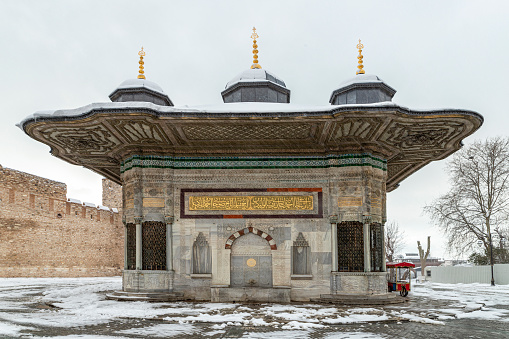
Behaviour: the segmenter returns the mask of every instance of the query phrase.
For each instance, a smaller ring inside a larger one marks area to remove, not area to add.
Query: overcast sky
[[[108,95],[124,80],[136,77],[138,72],[138,51],[142,45],[146,49],[145,72],[147,79],[159,84],[176,106],[216,104],[222,102],[220,94],[226,83],[252,64],[251,29],[257,27],[260,64],[284,80],[291,91],[291,103],[307,105],[327,105],[330,94],[343,81],[355,75],[357,60],[356,44],[360,38],[365,46],[363,54],[366,73],[377,75],[398,91],[392,101],[408,108],[457,108],[478,111],[486,120],[479,131],[463,142],[467,143],[493,135],[506,135],[509,111],[504,103],[509,95],[509,19],[509,2],[503,1],[259,1],[91,1],[0,1],[0,72],[2,79],[0,83],[0,165],[67,183],[68,197],[101,204],[101,177],[86,169],[65,163],[49,154],[49,147],[28,137],[14,125],[37,110],[75,108],[94,102],[109,102]],[[422,207],[448,189],[446,160],[433,163],[403,181],[398,189],[388,194],[388,219],[397,221],[406,233],[406,252],[417,252],[416,240],[423,242],[431,235],[433,256],[447,256],[440,231],[422,213]]]

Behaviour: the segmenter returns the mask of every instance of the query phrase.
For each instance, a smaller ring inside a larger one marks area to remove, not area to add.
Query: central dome
[[[287,89],[283,80],[282,80],[272,73],[260,68],[255,68],[253,69],[249,69],[239,74],[226,84],[225,89],[221,94],[225,103],[240,102],[262,102],[285,103],[289,103],[290,99],[290,90]]]
[[[227,89],[232,86],[239,82],[248,82],[265,81],[269,81],[286,88],[284,81],[279,78],[274,74],[263,69],[249,69],[234,77],[233,79],[226,84],[225,89]]]

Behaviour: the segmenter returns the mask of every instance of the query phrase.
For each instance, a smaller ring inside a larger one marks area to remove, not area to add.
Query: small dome
[[[133,79],[129,79],[121,83],[117,88],[118,89],[142,88],[144,87],[159,93],[164,94],[164,92],[161,87],[157,84],[151,81],[149,81],[145,79],[140,79],[137,78]]]
[[[239,74],[226,84],[225,89],[226,89],[240,82],[247,82],[268,81],[274,83],[283,87],[286,87],[284,81],[283,81],[275,75],[269,72],[264,69],[249,69]]]
[[[273,74],[261,68],[252,68],[254,69],[249,69],[239,74],[226,84],[225,89],[221,93],[224,103],[243,102],[262,102],[285,103],[290,103],[290,91],[282,80]]]
[[[396,91],[377,76],[372,74],[359,74],[345,81],[340,84],[338,89],[334,90],[331,95],[329,102],[334,105],[353,104],[365,104],[381,102],[391,101]]]
[[[360,74],[343,82],[339,85],[339,88],[342,88],[352,84],[375,83],[383,83],[384,81],[376,75],[370,74]]]
[[[136,78],[138,79],[130,79],[123,82],[108,96],[114,102],[127,102],[131,101],[150,102],[160,105],[167,106],[173,106],[173,103],[159,85],[151,81],[144,79]]]

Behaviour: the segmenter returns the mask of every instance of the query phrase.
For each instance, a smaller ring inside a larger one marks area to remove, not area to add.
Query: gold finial
[[[364,48],[364,45],[362,44],[360,38],[358,43],[357,46],[359,52],[358,59],[358,63],[359,65],[357,66],[358,70],[356,73],[356,75],[361,74],[365,74],[365,71],[362,69],[364,68],[363,63],[362,49]]]
[[[140,79],[146,79],[144,73],[144,63],[143,58],[145,55],[145,51],[144,53],[143,46],[138,53],[139,57],[140,55],[139,66],[139,74],[137,78]]]
[[[257,41],[255,40],[259,37],[257,33],[256,34],[256,29],[257,28],[253,27],[253,32],[251,36],[251,37],[253,40],[253,63],[251,67],[251,69],[259,69],[263,68],[258,63],[258,54],[257,56],[258,51],[257,49],[258,45],[256,43]]]

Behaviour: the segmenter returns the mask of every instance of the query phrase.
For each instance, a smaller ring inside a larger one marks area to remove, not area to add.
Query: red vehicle
[[[410,269],[415,268],[415,264],[406,262],[396,263],[393,262],[385,264],[388,270],[388,292],[399,291],[401,296],[406,297],[411,288],[411,278]]]

